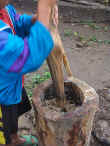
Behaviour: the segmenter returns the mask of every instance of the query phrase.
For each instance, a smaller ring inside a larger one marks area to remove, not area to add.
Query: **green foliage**
[[[96,25],[97,24],[92,21],[82,21],[84,22],[80,22],[80,24],[87,25],[93,29],[98,30],[100,29],[100,26]]]
[[[30,99],[31,100],[33,89],[33,87],[34,89],[36,85],[41,83],[49,79],[50,77],[51,79],[51,75],[50,72],[47,71],[42,74],[33,74],[30,81],[29,82],[25,84],[25,87],[27,91],[27,93]]]
[[[108,45],[106,44],[110,45],[110,40],[104,40],[98,39],[95,35],[88,37],[83,36],[78,33],[79,32],[74,32],[74,36],[75,36],[78,42],[79,40],[82,44],[82,45],[86,46],[84,45],[89,46],[93,43],[103,44]]]
[[[93,23],[93,20],[90,20],[86,21],[80,21],[80,24],[88,24]]]
[[[91,36],[89,40],[95,42],[97,42],[97,40],[96,36],[92,36],[92,38]]]
[[[107,32],[109,28],[106,26],[104,28],[105,33],[106,32]]]
[[[93,43],[104,44],[110,44],[110,40],[102,40],[95,36],[95,35],[88,37],[89,36],[84,36],[77,31],[73,32],[72,29],[65,29],[64,32],[64,36],[69,37],[74,36],[78,42],[81,42],[82,46],[87,46]],[[85,25],[87,25],[91,28],[95,30],[99,30],[103,32],[105,32],[109,31],[109,26],[103,26],[105,27],[101,26],[98,25],[92,21],[82,21],[84,22],[80,22],[80,24]]]
[[[50,77],[51,79],[51,75],[50,72],[46,72],[42,74],[43,75],[38,74],[34,76],[33,75],[32,81],[33,79],[33,84],[39,84],[49,79]]]
[[[104,40],[104,44],[110,44],[110,40]]]
[[[76,38],[80,41],[81,41],[81,42],[86,40],[86,38],[82,35],[79,34],[79,32],[75,32],[73,33]]]
[[[108,5],[110,1],[108,0],[104,0],[104,2],[107,6]]]
[[[71,29],[65,29],[64,32],[64,36],[69,37],[73,35],[71,34],[73,34]]]
[[[98,43],[101,44],[103,43],[103,40],[97,40]]]
[[[94,23],[91,23],[87,25],[91,26],[90,27],[96,30],[99,30],[100,28],[100,26],[99,26]]]
[[[74,32],[74,36],[76,37],[79,36],[79,32]]]

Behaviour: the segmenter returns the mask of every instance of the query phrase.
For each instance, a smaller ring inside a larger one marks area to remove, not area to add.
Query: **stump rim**
[[[41,115],[42,114],[43,114],[45,118],[50,120],[55,121],[67,119],[67,120],[71,118],[71,116],[78,117],[76,116],[80,116],[86,114],[91,110],[94,109],[95,111],[98,110],[99,98],[99,97],[95,90],[90,86],[83,81],[80,80],[76,78],[71,78],[73,79],[68,79],[64,82],[67,83],[72,82],[74,84],[82,91],[84,97],[85,97],[82,105],[78,107],[76,107],[76,109],[74,111],[70,112],[62,113],[64,112],[59,112],[51,111],[53,110],[49,109],[49,107],[47,112],[47,107],[43,106],[42,101],[40,97],[43,96],[44,92],[52,83],[52,81],[50,80],[44,82],[40,84],[34,89],[32,101],[34,106],[35,111],[37,109]],[[85,110],[82,110],[83,109]]]

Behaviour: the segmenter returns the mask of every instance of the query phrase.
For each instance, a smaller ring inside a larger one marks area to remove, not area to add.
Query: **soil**
[[[59,27],[60,32],[66,53],[67,53],[73,74],[76,77],[87,82],[90,85],[95,88],[100,98],[100,109],[96,114],[94,122],[93,130],[92,135],[91,142],[90,146],[105,146],[110,145],[110,91],[110,39],[110,24],[108,23],[100,23],[96,24],[87,22],[82,24],[80,23],[63,23],[61,20]],[[21,117],[20,122],[20,132],[35,134],[35,122],[33,110],[32,111],[28,113],[23,117]],[[25,86],[27,89],[27,91],[33,89],[32,81],[32,77],[36,74],[40,73],[41,74],[46,71],[48,70],[47,64],[45,63],[37,72],[30,74],[28,74],[25,80]],[[19,12],[25,12],[23,11],[30,13],[30,14],[35,11],[35,6],[33,3],[33,7],[30,8],[30,0],[26,0],[27,2],[25,7],[24,8],[23,4],[21,8],[21,3],[16,3],[17,8],[19,8]],[[26,129],[27,127],[27,132],[22,130]]]

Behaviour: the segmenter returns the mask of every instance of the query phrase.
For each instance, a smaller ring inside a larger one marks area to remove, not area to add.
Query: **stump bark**
[[[71,112],[62,112],[49,109],[49,107],[45,105],[42,99],[46,98],[45,97],[45,91],[51,86],[52,82],[48,81],[40,85],[34,90],[33,103],[35,111],[36,121],[36,125],[37,129],[36,131],[38,138],[39,142],[39,146],[89,146],[90,139],[91,135],[92,126],[94,118],[95,113],[98,109],[98,101],[99,103],[98,96],[94,89],[84,82],[74,78],[75,79],[65,81],[65,86],[71,85],[71,86],[73,90],[73,94],[77,95],[77,99],[79,96],[82,100],[82,105],[78,106]]]

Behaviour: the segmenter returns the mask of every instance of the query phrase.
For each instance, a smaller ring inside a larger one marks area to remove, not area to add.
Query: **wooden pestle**
[[[54,42],[54,48],[50,55],[48,56],[47,61],[50,71],[53,82],[54,87],[56,92],[57,102],[59,106],[63,108],[65,104],[66,100],[66,98],[64,90],[64,81],[63,68],[62,68],[64,63],[65,70],[66,68],[66,72],[68,76],[68,77],[72,77],[72,73],[70,68],[68,60],[65,52],[64,49],[59,33],[57,28],[54,24],[54,16],[56,4],[52,9],[51,13],[50,22],[50,29]]]

